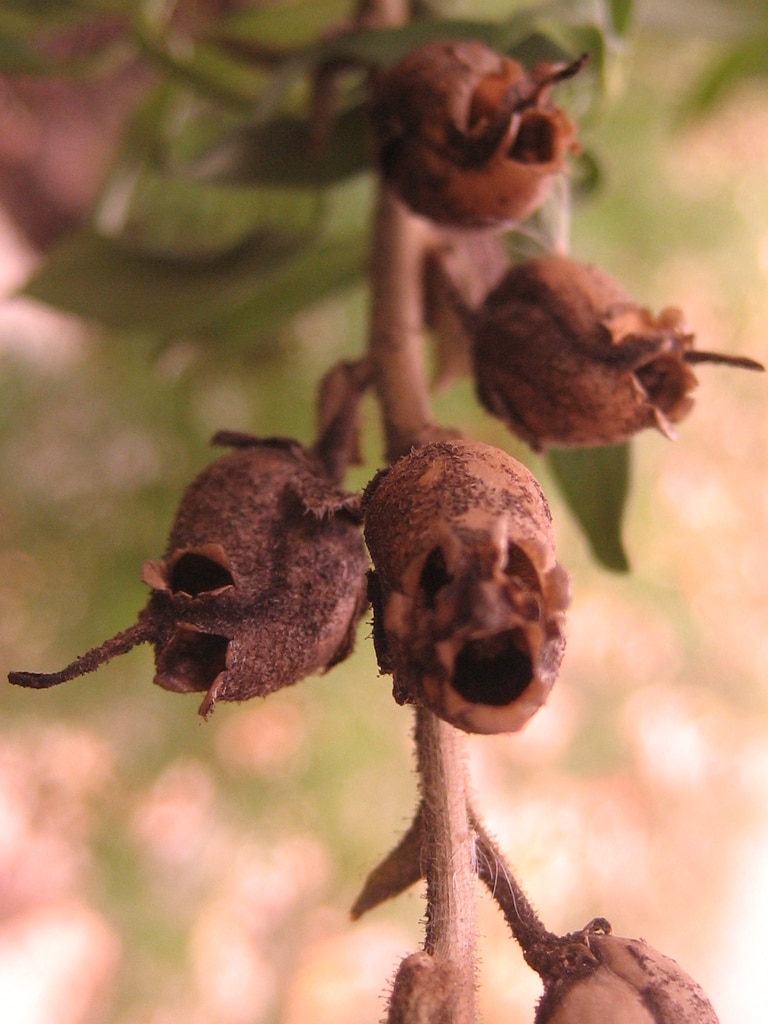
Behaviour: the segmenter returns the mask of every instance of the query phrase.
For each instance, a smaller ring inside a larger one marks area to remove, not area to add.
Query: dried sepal
[[[466,313],[473,339],[473,364],[478,395],[484,406],[537,451],[548,446],[590,446],[623,442],[642,429],[653,427],[674,438],[673,425],[685,417],[694,404],[691,394],[697,383],[691,364],[713,362],[763,370],[754,360],[694,350],[694,339],[680,310],[668,307],[657,316],[638,306],[615,280],[600,269],[563,256],[548,256],[511,267],[475,313]]]
[[[352,919],[355,920],[384,902],[395,897],[405,891],[422,878],[424,874],[423,859],[422,855],[425,836],[424,813],[423,803],[420,803],[410,826],[397,844],[368,875],[363,886],[350,911]]]
[[[342,361],[334,365],[323,377],[319,386],[317,401],[318,441],[311,452],[324,466],[329,477],[335,482],[341,481],[347,468],[351,465],[359,465],[363,462],[360,447],[360,401],[374,380],[370,360],[362,359],[356,362]]]
[[[11,673],[11,682],[40,689],[88,672],[139,643],[151,642],[155,648],[156,684],[175,692],[206,692],[199,712],[207,718],[218,700],[237,701],[264,695],[334,665],[351,651],[358,621],[364,609],[367,563],[354,497],[337,489],[321,464],[295,442],[283,439],[259,440],[244,434],[220,433],[214,440],[233,449],[203,470],[188,487],[179,506],[163,559],[145,562],[141,576],[153,592],[136,625],[80,658],[61,672],[49,674]]]
[[[549,195],[553,176],[564,169],[566,155],[575,149],[575,128],[563,112],[548,101],[549,92],[553,84],[578,72],[585,59],[562,65],[541,64],[530,71],[476,41],[426,43],[379,77],[372,104],[372,122],[379,165],[383,175],[413,211],[442,224],[466,227],[507,225],[521,221],[537,209]]]
[[[564,649],[564,612],[569,600],[567,576],[555,560],[550,511],[540,488],[528,470],[506,453],[480,442],[450,441],[423,445],[374,478],[363,496],[364,533],[374,566],[368,593],[374,610],[374,640],[381,671],[393,674],[395,700],[426,705],[439,716],[466,731],[488,733],[518,730],[546,699],[556,677]]]

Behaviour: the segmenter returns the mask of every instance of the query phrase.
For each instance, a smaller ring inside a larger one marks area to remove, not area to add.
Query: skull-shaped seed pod
[[[412,210],[442,224],[464,227],[504,226],[521,221],[535,211],[549,195],[554,175],[564,170],[566,154],[575,149],[575,128],[563,112],[548,102],[550,86],[578,72],[585,58],[568,65],[541,64],[527,72],[520,64],[476,42],[447,41],[425,44],[378,78],[372,104],[372,122],[375,145],[382,174]]]
[[[589,446],[622,442],[644,428],[653,427],[674,438],[673,424],[681,420],[694,405],[690,393],[698,383],[690,364],[714,361],[750,369],[764,369],[753,360],[696,350],[680,309],[668,308],[655,317],[637,305],[614,279],[599,269],[563,256],[549,256],[512,266],[475,313],[465,313],[473,344],[473,364],[478,395],[484,406],[537,451],[549,446]]]
[[[710,1002],[701,988],[675,961],[659,952],[642,940],[624,938],[610,934],[610,926],[602,919],[587,926],[582,932],[568,938],[575,941],[563,947],[560,957],[552,957],[553,972],[549,979],[545,975],[545,993],[537,1009],[535,1024],[718,1024],[718,1019]]]
[[[235,447],[201,472],[188,487],[179,506],[163,560],[145,562],[141,576],[153,592],[136,625],[82,656],[61,672],[49,674],[11,673],[10,682],[41,689],[76,677],[145,641],[155,646],[156,684],[176,692],[206,691],[199,713],[207,718],[217,701],[238,701],[264,695],[338,663],[352,650],[357,622],[366,607],[367,559],[353,497],[336,489],[322,467],[296,442],[282,439],[258,440],[247,435],[221,433],[213,440]]]
[[[490,733],[518,730],[544,702],[554,682],[564,651],[564,612],[569,600],[568,577],[555,560],[550,511],[538,484],[528,470],[509,455],[485,443],[446,440],[419,447],[373,479],[363,497],[364,534],[374,566],[368,590],[374,613],[374,640],[381,671],[393,674],[396,701],[422,703],[456,726],[469,732]]]

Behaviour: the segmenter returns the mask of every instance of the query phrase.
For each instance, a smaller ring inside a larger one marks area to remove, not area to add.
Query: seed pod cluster
[[[527,72],[518,62],[498,54],[480,42],[434,42],[418,48],[379,78],[372,105],[372,126],[381,173],[413,211],[442,224],[469,227],[512,224],[525,219],[543,203],[550,191],[554,175],[564,170],[566,154],[575,149],[575,127],[561,110],[547,101],[551,85],[577,72],[584,60],[565,65],[541,64]]]
[[[563,958],[554,978],[545,979],[545,991],[536,1013],[535,1024],[658,1024],[718,1024],[718,1019],[710,1002],[700,986],[670,958],[660,953],[643,940],[622,938],[611,934],[607,922],[600,920],[589,925],[580,933],[569,938],[577,941],[567,946],[567,960]],[[573,955],[581,944],[582,955]]]
[[[369,593],[374,612],[374,640],[381,671],[393,674],[396,701],[422,703],[456,726],[470,732],[489,733],[518,730],[545,700],[555,680],[564,649],[564,611],[569,601],[568,578],[555,559],[549,508],[538,484],[524,466],[495,447],[475,442],[453,441],[423,445],[374,478],[363,496],[364,533],[374,566]]]
[[[691,366],[699,362],[723,363],[750,369],[764,369],[752,360],[696,350],[680,309],[666,308],[657,316],[638,306],[612,277],[597,268],[563,256],[548,256],[511,267],[475,314],[468,314],[473,344],[473,365],[478,396],[485,407],[537,451],[548,446],[590,446],[622,442],[644,428],[653,427],[674,438],[673,426],[693,408],[691,392],[698,383]]]
[[[215,440],[235,447],[201,472],[189,486],[180,504],[163,559],[144,563],[142,577],[153,592],[136,625],[80,658],[58,674],[11,673],[11,682],[40,689],[83,674],[141,642],[151,642],[155,648],[156,684],[176,692],[206,691],[199,713],[207,717],[218,700],[237,701],[266,694],[334,665],[350,653],[358,620],[365,609],[367,559],[351,496],[336,489],[320,466],[298,443],[284,439],[260,440],[244,435],[220,434]]]

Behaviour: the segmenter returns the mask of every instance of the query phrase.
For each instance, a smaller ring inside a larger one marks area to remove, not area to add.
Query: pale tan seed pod
[[[585,949],[594,959],[596,965],[589,965],[586,958],[575,971],[566,974],[548,986],[537,1010],[535,1024],[718,1024],[717,1015],[703,990],[674,960],[660,953],[643,940],[622,938],[587,926],[583,934]]]
[[[463,227],[505,226],[521,221],[535,211],[549,196],[554,176],[564,170],[566,154],[576,149],[574,126],[563,112],[547,100],[551,85],[578,72],[585,60],[560,65],[542,64],[528,71],[515,61],[473,41],[444,41],[425,44],[379,77],[372,104],[372,124],[379,166],[385,179],[413,211],[442,224]]]
[[[395,699],[400,703],[421,703],[452,724],[468,732],[491,733],[519,730],[545,701],[556,678],[564,649],[564,611],[569,601],[568,576],[556,562],[549,508],[537,481],[523,465],[501,450],[479,442],[447,441],[423,445],[374,478],[363,496],[364,534],[374,565],[369,593],[374,612],[374,639],[381,671],[393,674]]]

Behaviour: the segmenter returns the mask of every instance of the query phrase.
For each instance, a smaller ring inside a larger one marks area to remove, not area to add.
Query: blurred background
[[[44,5],[16,0],[0,13],[0,474],[0,670],[51,671],[133,622],[146,600],[140,564],[161,554],[182,488],[212,457],[207,440],[218,427],[313,440],[315,387],[333,361],[360,355],[366,342],[365,235],[373,187],[360,128],[360,81],[344,81],[341,128],[320,171],[289,164],[307,107],[305,47],[350,10],[350,3],[60,4],[55,17]],[[0,988],[6,1024],[348,1024],[379,1020],[398,959],[419,945],[424,902],[417,888],[352,925],[347,912],[367,873],[408,825],[416,802],[408,710],[392,703],[389,679],[378,677],[366,620],[354,656],[329,674],[245,705],[219,705],[209,723],[197,720],[197,698],[153,688],[152,651],[142,647],[89,676],[44,693],[0,686]],[[436,399],[440,419],[524,458],[539,476],[552,505],[560,559],[573,577],[565,666],[548,704],[519,735],[469,738],[470,768],[477,803],[549,928],[563,933],[605,915],[620,935],[641,936],[682,964],[708,991],[723,1024],[763,1024],[764,928],[768,910],[768,425],[765,378],[724,367],[701,366],[696,407],[673,443],[649,431],[632,442],[630,488],[620,532],[632,571],[612,572],[595,557],[545,458],[534,457],[479,408],[465,380]],[[589,83],[564,97],[581,122],[583,158],[572,211],[572,254],[609,270],[644,306],[684,308],[700,346],[768,361],[768,16],[762,3],[637,2],[547,4],[536,26],[560,47],[597,51]],[[540,987],[479,886],[480,1004],[485,1024],[531,1020]],[[522,5],[446,2],[419,5],[423,15],[486,20],[491,34]],[[365,405],[364,466],[354,469],[348,485],[360,488],[382,461],[375,405]]]

